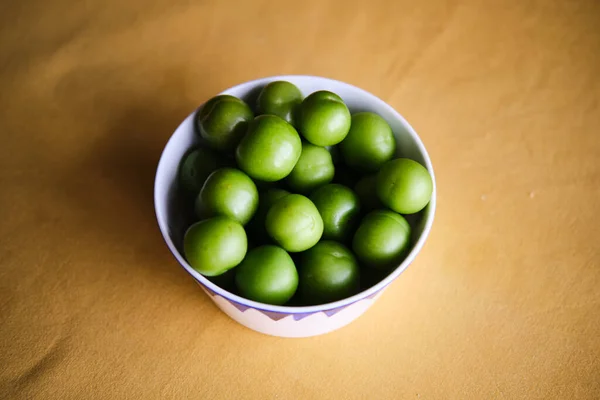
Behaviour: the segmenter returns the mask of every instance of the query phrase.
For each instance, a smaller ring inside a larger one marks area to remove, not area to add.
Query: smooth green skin
[[[311,194],[310,199],[316,206],[323,220],[324,229],[322,239],[330,239],[344,242],[352,237],[354,227],[358,221],[361,207],[359,197],[348,187],[338,184],[328,184],[317,189]]]
[[[349,132],[345,139],[340,143],[340,150],[345,163],[352,168],[356,170],[369,173],[376,172],[380,169],[383,164],[393,158],[396,150],[396,143],[395,138],[391,129],[387,122],[377,114],[369,112],[361,112],[353,115],[351,127]]]
[[[358,181],[354,187],[354,191],[358,196],[361,202],[363,212],[372,210],[385,207],[379,198],[377,194],[376,187],[376,175],[370,175],[362,178]]]
[[[380,269],[390,269],[399,265],[408,249],[409,249],[411,228],[405,218],[400,215],[389,210],[375,210],[366,215],[361,222],[353,238],[353,249],[356,256],[366,267]]]
[[[198,114],[198,118],[202,119],[209,114],[213,106],[218,102],[222,100],[228,100],[242,102],[244,101],[239,98],[231,95],[221,94],[223,95],[218,95],[213,97],[209,99],[199,111]]]
[[[259,193],[259,202],[258,209],[254,216],[248,225],[248,232],[251,232],[250,236],[254,239],[260,242],[266,242],[269,238],[265,226],[266,217],[269,210],[273,204],[281,198],[290,194],[287,190],[273,188]]]
[[[324,91],[317,91],[305,98],[300,107],[298,122],[299,130],[302,134],[304,138],[313,144],[322,147],[335,145],[343,141],[350,129],[351,123],[351,115],[347,107],[341,98],[332,92]]]
[[[428,204],[431,199],[433,188],[432,178],[427,169],[417,162],[410,159],[403,158],[399,158],[394,160],[389,161],[383,165],[376,178],[376,187],[377,195],[384,205],[397,212],[403,214],[411,214],[419,212]]]
[[[360,272],[358,263],[351,251],[343,245],[335,241],[323,240],[310,249],[301,254],[299,266],[299,276],[300,280],[299,291],[303,302],[308,305],[324,304],[337,301],[352,296],[358,292],[360,283]]]
[[[245,134],[248,124],[254,116],[249,106],[241,100],[233,96],[227,95],[219,95],[209,100],[196,115],[196,123],[201,137],[206,140],[209,145],[218,150],[227,151],[234,149]]]
[[[290,252],[300,252],[308,249],[316,244],[320,239],[323,233],[323,221],[316,207],[312,201],[303,195],[295,194],[290,194],[277,201],[270,209],[267,214],[265,225],[267,231],[273,240],[286,250]]]
[[[195,196],[199,193],[208,176],[217,169],[227,165],[227,160],[223,157],[216,154],[213,150],[204,147],[200,147],[192,150],[185,156],[180,164],[179,173],[179,182],[186,192]]]
[[[290,124],[294,124],[295,116],[297,110],[303,99],[301,91],[292,83],[285,81],[276,81],[270,83],[263,88],[257,99],[257,115],[270,114],[278,116],[285,120]]]
[[[298,273],[292,259],[288,253],[280,247],[272,245],[264,245],[251,250],[243,261],[236,269],[236,285],[241,295],[245,298],[263,303],[277,305],[282,305],[292,298],[296,291],[298,286]]]
[[[294,127],[281,118],[273,115],[262,115],[255,118],[250,124],[246,134],[239,144],[236,151],[236,159],[240,168],[252,178],[267,182],[273,182],[285,178],[293,169],[300,156],[302,149],[301,139]]]
[[[247,237],[242,225],[228,217],[218,216],[195,223],[186,231],[184,239],[184,254],[190,266],[200,273],[206,276],[215,276],[220,275],[237,266],[245,257],[247,250]]]
[[[258,191],[253,181],[243,172],[237,169],[231,168],[222,168],[215,171],[208,177],[196,199],[195,208],[196,215],[200,218],[205,218],[219,215],[226,216],[237,221],[243,225],[247,224],[255,213],[258,207],[259,199]]]
[[[333,179],[335,173],[335,169],[330,152],[325,148],[317,146],[307,142],[303,142],[301,155],[293,169],[286,179],[288,185],[293,191],[301,193],[308,193],[318,187],[328,183]]]

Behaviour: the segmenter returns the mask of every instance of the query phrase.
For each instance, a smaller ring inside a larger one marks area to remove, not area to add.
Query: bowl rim
[[[430,157],[420,137],[403,116],[387,103],[375,95],[361,88],[345,82],[321,76],[303,75],[276,75],[259,78],[241,83],[222,91],[217,94],[229,94],[243,86],[248,86],[253,89],[258,86],[267,84],[272,81],[285,80],[292,82],[302,79],[319,80],[340,86],[344,86],[367,98],[370,103],[376,103],[380,107],[386,109],[399,120],[406,130],[412,137],[425,162],[425,167],[431,175],[433,186],[432,196],[427,208],[426,220],[422,231],[417,241],[405,259],[387,276],[375,285],[352,296],[338,301],[323,304],[308,306],[286,306],[272,305],[247,299],[227,291],[218,286],[192,268],[187,262],[182,254],[180,254],[168,233],[168,226],[165,215],[158,208],[158,199],[157,184],[159,173],[165,162],[165,152],[174,140],[175,134],[181,125],[197,111],[202,105],[198,107],[181,122],[171,135],[161,153],[156,172],[154,183],[154,203],[155,213],[160,231],[167,246],[173,255],[182,267],[209,291],[235,303],[254,309],[270,312],[289,314],[304,314],[327,311],[344,307],[367,298],[371,298],[395,280],[412,263],[423,247],[430,233],[433,223],[436,209],[437,191],[435,176]]]

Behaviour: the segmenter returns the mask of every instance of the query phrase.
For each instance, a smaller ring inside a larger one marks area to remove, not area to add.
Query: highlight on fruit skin
[[[418,212],[425,208],[430,201],[433,191],[433,182],[431,176],[425,167],[413,160],[405,158],[398,158],[385,163],[377,174],[376,181],[376,189],[378,197],[384,205],[401,214],[413,214]]]
[[[195,122],[197,131],[202,138],[207,142],[210,147],[220,151],[230,151],[234,149],[245,134],[248,124],[252,119],[254,115],[249,106],[242,100],[233,96],[227,95],[218,95],[209,100],[196,114]]]
[[[181,158],[178,173],[179,191],[196,213],[183,237],[183,253],[190,266],[227,291],[264,304],[301,306],[325,304],[347,298],[375,284],[401,263],[411,249],[412,224],[420,220],[420,212],[430,203],[433,192],[433,180],[427,169],[415,160],[396,156],[396,140],[389,124],[380,116],[371,112],[351,113],[341,97],[329,91],[319,90],[303,98],[302,92],[290,82],[276,81],[264,86],[252,108],[243,100],[230,95],[219,95],[210,99],[195,115],[196,130],[202,140]]]

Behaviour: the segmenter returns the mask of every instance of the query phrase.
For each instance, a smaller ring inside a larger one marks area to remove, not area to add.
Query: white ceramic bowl
[[[248,300],[222,289],[194,270],[186,261],[181,250],[183,233],[190,222],[181,210],[177,179],[179,163],[188,150],[199,142],[194,128],[193,117],[197,110],[186,118],[176,130],[166,145],[158,165],[155,182],[154,198],[156,215],[161,232],[168,247],[182,267],[191,275],[219,308],[233,319],[251,329],[266,334],[285,337],[307,337],[330,332],[348,324],[364,313],[383,292],[385,288],[405,270],[422,248],[432,226],[436,204],[436,190],[434,173],[427,151],[416,133],[400,114],[382,100],[363,90],[346,83],[325,78],[312,76],[275,76],[247,82],[228,89],[223,92],[246,100],[250,102],[267,83],[278,80],[285,80],[293,83],[306,95],[318,90],[329,90],[341,96],[352,112],[369,111],[377,113],[389,123],[397,140],[397,155],[417,160],[427,168],[433,179],[434,187],[432,199],[413,224],[413,247],[404,261],[385,278],[373,286],[351,297],[329,304],[303,307],[275,306]]]

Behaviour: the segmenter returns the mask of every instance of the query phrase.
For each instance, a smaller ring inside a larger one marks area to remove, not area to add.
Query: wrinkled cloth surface
[[[596,1],[352,1],[29,0],[2,2],[0,12],[0,399],[596,399],[600,397],[600,235],[600,3]],[[363,317],[335,333],[307,339],[283,339],[258,334],[239,325],[218,310],[169,253],[158,230],[153,209],[153,179],[160,152],[181,120],[212,95],[247,80],[278,74],[309,74],[338,79],[368,90],[392,105],[413,125],[429,150],[438,180],[438,211],[430,238],[416,260]]]

